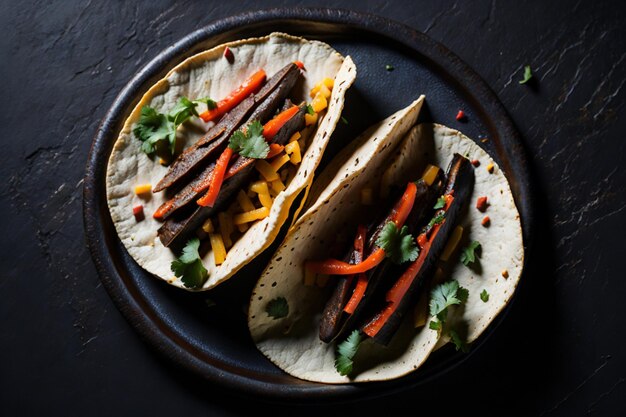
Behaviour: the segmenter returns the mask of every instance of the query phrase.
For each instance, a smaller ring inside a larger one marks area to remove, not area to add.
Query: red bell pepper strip
[[[345,307],[343,311],[348,314],[352,314],[362,299],[365,293],[368,283],[368,279],[365,273],[359,274],[355,289],[351,297]]]
[[[432,230],[429,238],[421,248],[418,258],[410,265],[387,293],[385,298],[388,303],[383,311],[377,316],[375,320],[369,323],[363,330],[368,336],[373,337],[377,334],[394,312],[404,296],[410,287],[413,280],[419,272],[423,265],[428,255],[432,243],[445,220],[445,218],[442,223],[435,225]],[[446,195],[446,204],[442,210],[446,211],[454,199],[452,195]]]
[[[233,154],[233,150],[227,146],[218,159],[216,163],[207,193],[204,196],[197,200],[197,204],[201,206],[207,206],[212,207],[216,200],[222,185],[228,164]]]
[[[307,261],[304,267],[318,274],[341,275],[346,275],[362,273],[372,269],[383,261],[385,257],[385,252],[382,248],[377,248],[362,262],[358,264],[351,264],[335,259],[329,259],[321,261]],[[389,220],[394,222],[398,228],[402,227],[413,207],[417,191],[415,183],[409,182],[402,197],[393,210]]]
[[[215,108],[201,113],[200,116],[205,122],[214,121],[219,118],[224,114],[232,109],[250,95],[257,92],[266,79],[266,75],[265,71],[261,69],[248,78],[242,85],[233,91],[226,97],[217,103]]]
[[[174,204],[174,199],[171,199],[158,208],[153,214],[153,218],[158,220],[162,220],[164,216],[171,208]]]
[[[303,62],[299,61],[294,61],[294,64],[300,68],[301,70],[305,70],[305,68]]]
[[[267,141],[271,141],[276,135],[286,122],[290,120],[299,110],[299,106],[294,106],[280,113],[273,118],[264,125],[262,134]]]

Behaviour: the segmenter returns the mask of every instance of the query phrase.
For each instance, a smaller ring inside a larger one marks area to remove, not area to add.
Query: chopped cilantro
[[[287,300],[283,297],[277,297],[267,303],[265,310],[268,315],[274,319],[284,318],[288,315],[289,311],[289,306]]]
[[[349,124],[346,118],[342,116],[340,120],[342,120],[340,121],[346,125],[348,125]]]
[[[315,113],[314,109],[313,109],[312,105],[308,104],[306,107],[306,110],[309,115],[314,115]]]
[[[468,290],[462,287],[460,287],[458,281],[452,279],[451,281],[445,282],[437,286],[431,291],[430,308],[430,315],[436,317],[436,321],[431,321],[429,327],[434,330],[441,330],[441,324],[446,321],[448,312],[448,307],[455,305],[459,305],[465,302],[469,294]]]
[[[245,133],[241,130],[234,132],[229,141],[229,148],[233,149],[236,152],[245,157],[257,159],[263,159],[267,157],[270,149],[268,144],[262,134],[263,130],[263,126],[259,121],[255,121],[249,124]]]
[[[523,79],[519,81],[519,84],[524,84],[528,82],[533,76],[532,71],[530,65],[526,65],[524,68],[524,72]]]
[[[457,351],[461,350],[463,352],[468,352],[469,349],[467,344],[466,343],[453,328],[449,330],[449,335]]]
[[[480,297],[483,302],[485,302],[485,303],[489,301],[489,293],[485,290],[487,289],[482,289],[484,290],[480,293]]]
[[[198,238],[192,238],[184,247],[182,255],[171,263],[171,269],[177,277],[180,277],[184,285],[188,288],[200,288],[206,281],[208,277],[208,272],[203,265],[198,252],[200,242]]]
[[[335,366],[340,375],[345,376],[351,374],[353,367],[353,359],[357,352],[359,346],[362,340],[362,336],[358,330],[354,330],[345,341],[338,345],[337,352],[337,357],[335,362]]]
[[[427,229],[430,229],[436,225],[440,224],[444,221],[445,217],[445,211],[441,210],[435,215],[427,225]]]
[[[442,196],[438,198],[436,203],[433,208],[436,209],[440,209],[444,207],[446,202],[445,198],[446,197]]]
[[[409,261],[415,261],[419,253],[418,248],[412,235],[408,231],[407,226],[403,226],[399,231],[394,222],[389,221],[383,228],[376,241],[376,245],[385,250],[386,257],[390,258],[394,263],[399,264]]]
[[[181,97],[174,107],[167,115],[158,112],[153,108],[149,106],[143,106],[140,113],[140,117],[133,131],[134,136],[142,141],[141,150],[148,154],[155,153],[157,142],[166,141],[169,145],[169,151],[173,156],[176,145],[176,131],[179,125],[185,122],[193,116],[198,116],[196,109],[197,105],[201,102],[206,103],[209,109],[215,106],[215,102],[208,98],[201,99],[192,101],[185,97]]]
[[[215,110],[213,109],[217,108],[217,103],[213,100],[209,98],[201,98],[194,101],[199,103],[201,102],[206,104],[208,110]]]
[[[392,65],[388,64],[386,66],[385,64],[385,69],[390,72],[391,70],[392,72],[395,68]]]
[[[478,257],[477,251],[481,249],[481,244],[477,241],[472,241],[468,246],[463,249],[461,255],[460,260],[465,266],[469,266],[470,263],[474,263],[476,260],[477,255]]]

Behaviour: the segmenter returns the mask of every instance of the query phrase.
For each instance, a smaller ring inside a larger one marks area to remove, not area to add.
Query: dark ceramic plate
[[[392,381],[361,385],[326,385],[301,381],[283,373],[257,351],[248,334],[244,311],[253,284],[280,239],[264,254],[251,263],[233,279],[207,293],[193,294],[171,287],[142,270],[128,254],[117,237],[106,205],[105,190],[106,162],[123,121],[145,91],[171,68],[190,55],[224,42],[281,31],[327,42],[343,54],[352,56],[358,71],[357,83],[348,91],[344,115],[349,124],[339,124],[333,136],[322,166],[345,144],[368,126],[407,105],[423,92],[427,98],[427,105],[420,117],[423,121],[434,121],[459,129],[472,138],[490,138],[486,143],[479,142],[497,161],[508,177],[521,215],[525,242],[529,242],[533,219],[528,172],[520,139],[509,117],[493,92],[471,69],[444,47],[411,28],[379,17],[338,10],[318,9],[280,9],[256,12],[219,21],[190,34],[161,53],[141,70],[121,92],[106,115],[94,140],[87,167],[84,190],[84,219],[89,247],[103,283],[118,307],[143,338],[171,360],[211,381],[238,391],[260,395],[268,399],[297,401],[342,400],[387,394],[424,383],[451,369],[469,357],[445,348],[430,357],[426,365],[411,375]],[[503,313],[473,346],[473,352],[480,346],[503,318]],[[467,114],[467,121],[462,123],[454,119],[460,108]],[[217,305],[209,307],[208,299],[216,301]]]

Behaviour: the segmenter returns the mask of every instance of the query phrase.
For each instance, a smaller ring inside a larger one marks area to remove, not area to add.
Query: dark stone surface
[[[625,7],[619,2],[422,2],[416,3],[337,0],[332,2],[264,2],[262,7],[326,5],[376,13],[420,29],[461,57],[492,86],[518,126],[529,152],[538,199],[537,262],[528,270],[508,318],[470,361],[433,383],[393,397],[341,407],[341,415],[368,415],[376,411],[410,416],[418,413],[500,415],[624,415],[626,387],[626,357],[624,353],[626,318],[621,308],[626,286],[620,256],[626,252],[622,237],[626,231],[626,144],[620,136],[625,126],[618,118],[624,107],[626,62]],[[0,77],[4,80],[0,130],[3,147],[1,201],[3,234],[0,244],[0,414],[5,415],[207,415],[247,415],[251,406],[282,414],[313,415],[338,412],[339,408],[262,405],[206,384],[153,353],[121,316],[100,284],[84,242],[81,210],[82,180],[87,154],[97,125],[114,98],[131,76],[166,46],[207,22],[257,8],[257,2],[151,2],[13,2],[0,5]],[[532,65],[538,82],[531,86],[518,85],[524,64]]]

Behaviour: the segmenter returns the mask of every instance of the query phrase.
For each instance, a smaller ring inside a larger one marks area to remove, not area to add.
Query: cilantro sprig
[[[263,125],[258,121],[254,121],[249,124],[245,132],[240,129],[233,133],[229,141],[229,148],[233,149],[236,152],[245,157],[257,159],[263,159],[267,157],[270,149],[268,144],[262,134],[263,130]]]
[[[353,369],[353,360],[363,339],[363,337],[358,330],[354,330],[345,341],[338,345],[337,352],[337,357],[335,361],[335,367],[341,376],[345,376],[350,374]]]
[[[283,297],[278,297],[268,302],[265,308],[266,313],[271,317],[276,320],[277,319],[286,317],[289,313],[289,306],[287,300]]]
[[[484,290],[480,293],[480,297],[482,301],[486,303],[487,302],[489,301],[489,294],[486,289],[482,289]]]
[[[460,258],[461,261],[464,265],[469,267],[470,264],[476,262],[476,259],[481,248],[480,242],[476,241],[472,241],[469,245],[462,250]]]
[[[394,222],[389,221],[383,228],[376,241],[376,245],[385,250],[386,257],[390,258],[393,263],[400,264],[409,261],[415,261],[419,253],[419,250],[412,235],[408,231],[407,226],[403,226],[399,231]]]
[[[158,142],[167,142],[169,151],[173,155],[175,151],[176,143],[176,131],[179,126],[194,116],[199,117],[196,108],[201,102],[206,104],[209,109],[215,108],[216,104],[214,101],[208,98],[204,98],[192,101],[185,97],[181,97],[174,107],[167,114],[159,113],[153,107],[147,106],[143,106],[140,113],[140,117],[133,131],[135,137],[142,141],[141,150],[147,154],[153,154],[157,149]]]
[[[448,333],[451,339],[450,339],[455,346],[456,351],[468,352],[469,348],[466,342],[459,334],[456,330],[452,329],[450,329]]]
[[[429,328],[435,330],[441,330],[442,324],[446,321],[448,314],[448,309],[450,306],[459,305],[467,301],[469,291],[459,285],[458,281],[452,280],[443,283],[435,287],[431,292],[431,297],[429,307],[431,316],[436,318],[429,323]]]
[[[184,285],[188,288],[196,289],[201,287],[206,281],[208,277],[208,271],[203,265],[199,253],[200,242],[198,238],[194,238],[189,240],[183,250],[182,255],[171,263],[171,269],[177,277],[180,277]]]

